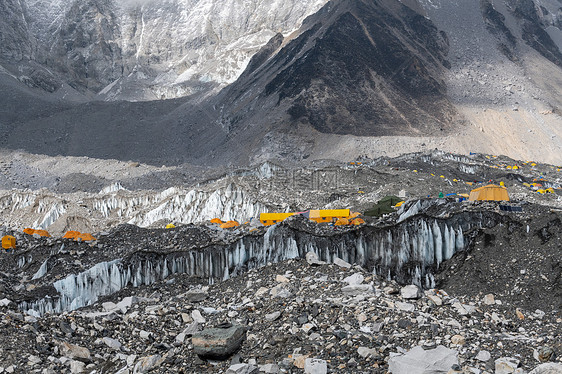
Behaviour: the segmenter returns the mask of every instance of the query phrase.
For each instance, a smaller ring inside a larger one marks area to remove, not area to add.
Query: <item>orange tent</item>
[[[237,227],[241,225],[237,222],[235,221],[227,221],[227,222],[220,225],[220,227],[224,229]]]
[[[363,224],[366,222],[361,218],[356,218],[351,221],[352,226],[353,225],[357,225],[355,226]]]
[[[215,218],[213,219],[209,222],[216,224],[222,225],[223,223],[223,221],[218,218]]]
[[[350,222],[349,221],[347,218],[339,218],[335,223],[336,227],[337,226],[349,225]]]
[[[501,186],[490,184],[473,190],[470,192],[469,201],[480,201],[484,200],[499,201],[509,201],[510,199],[506,188]]]
[[[97,239],[93,237],[90,233],[82,233],[73,240],[78,241],[79,238],[82,241],[92,241],[97,240]]]
[[[29,228],[26,228],[22,231],[25,233],[31,235],[37,234],[41,236],[42,237],[51,237],[51,235],[45,230],[37,230]]]
[[[351,220],[359,216],[361,214],[358,212],[354,212],[352,213],[351,213],[349,217],[346,218],[349,220]]]
[[[43,237],[51,237],[51,235],[47,232],[49,231],[43,230],[35,230],[35,234],[37,234]]]
[[[16,247],[16,238],[10,235],[5,235],[7,236],[2,237],[2,248],[5,249],[12,249]]]
[[[74,239],[81,235],[81,233],[77,231],[67,231],[63,236],[62,238]]]

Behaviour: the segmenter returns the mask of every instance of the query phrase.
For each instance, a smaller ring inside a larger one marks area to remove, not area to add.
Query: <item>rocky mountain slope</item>
[[[277,32],[288,33],[296,29],[305,17],[317,11],[327,1],[319,0],[291,2],[284,1],[266,2],[257,0],[248,2],[203,0],[143,1],[118,1],[102,0],[80,1],[61,1],[9,0],[2,5],[7,9],[0,28],[3,39],[3,55],[9,63],[25,64],[30,61],[42,64],[54,77],[82,92],[99,95],[99,99],[152,100],[190,95],[225,85],[234,81],[247,64],[251,56]]]
[[[362,156],[375,157],[436,148],[463,153],[480,152],[561,163],[560,89],[562,85],[559,4],[555,1],[510,0],[506,1],[347,1],[283,3],[249,3],[240,8],[208,2],[127,2],[118,4],[108,1],[35,3],[11,0],[4,4],[11,17],[0,25],[5,42],[0,80],[7,115],[1,117],[2,147],[42,154],[84,156],[148,162],[155,164],[245,164],[273,159],[350,159]],[[188,95],[184,99],[130,103],[87,102],[93,98],[148,99]],[[236,29],[228,28],[227,15],[237,18]],[[210,93],[230,82],[217,96]]]

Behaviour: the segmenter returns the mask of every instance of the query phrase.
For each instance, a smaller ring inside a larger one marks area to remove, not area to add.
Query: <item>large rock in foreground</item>
[[[237,351],[246,336],[246,329],[244,326],[236,325],[228,328],[216,328],[206,329],[193,335],[192,342],[195,353],[201,357],[205,358],[224,359],[228,357],[232,354]]]
[[[425,350],[420,346],[415,347],[405,354],[392,357],[389,362],[389,372],[395,374],[410,374],[435,373],[447,373],[453,365],[458,364],[458,352],[441,345],[434,349]]]

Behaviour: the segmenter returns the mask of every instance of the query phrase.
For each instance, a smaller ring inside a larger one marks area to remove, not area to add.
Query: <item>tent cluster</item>
[[[51,236],[48,231],[39,229],[36,229],[26,228],[22,231],[26,234],[30,235],[34,235],[36,234],[42,237],[51,237]]]
[[[218,218],[215,218],[210,221],[211,223],[219,225],[220,228],[224,229],[228,229],[233,228],[241,226],[240,225],[237,221],[231,220],[224,222],[222,220]]]
[[[351,213],[349,209],[328,209],[324,210],[310,210],[302,212],[276,213],[264,213],[260,214],[260,222],[265,226],[270,226],[280,222],[293,215],[301,215],[317,223],[331,223],[336,226],[355,225],[359,225],[365,223],[363,219],[359,218],[360,213],[356,212]]]
[[[72,239],[76,241],[93,241],[98,240],[89,233],[83,233],[76,231],[67,231],[62,238],[68,239]],[[2,248],[6,250],[12,249],[16,249],[16,238],[10,235],[2,236]],[[51,237],[48,231],[39,229],[24,228],[23,233],[30,235],[37,235],[41,237]]]
[[[555,186],[557,188],[561,187],[560,186],[550,182],[548,180],[541,176],[538,177],[533,179],[533,183],[523,183],[523,185],[540,194],[555,193],[555,188],[551,186]]]
[[[83,233],[76,231],[67,231],[63,236],[62,238],[68,239],[72,239],[75,241],[93,241],[98,240],[89,233]]]

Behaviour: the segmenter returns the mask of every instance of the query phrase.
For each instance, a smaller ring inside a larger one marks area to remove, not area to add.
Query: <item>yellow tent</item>
[[[7,236],[2,237],[2,248],[7,250],[8,249],[12,249],[16,247],[16,238],[10,235],[5,235]]]
[[[327,222],[331,222],[335,219],[344,218],[350,217],[351,213],[349,209],[329,209],[325,210],[309,210],[309,219],[314,221],[318,223]]]
[[[283,221],[287,218],[297,213],[261,213],[260,216],[260,222],[265,226],[269,226]]]
[[[171,229],[176,227],[174,224],[170,223],[166,225],[165,228],[167,229]]]
[[[502,201],[509,201],[510,199],[506,188],[496,185],[490,184],[473,190],[470,192],[469,201],[479,201],[483,200]]]

